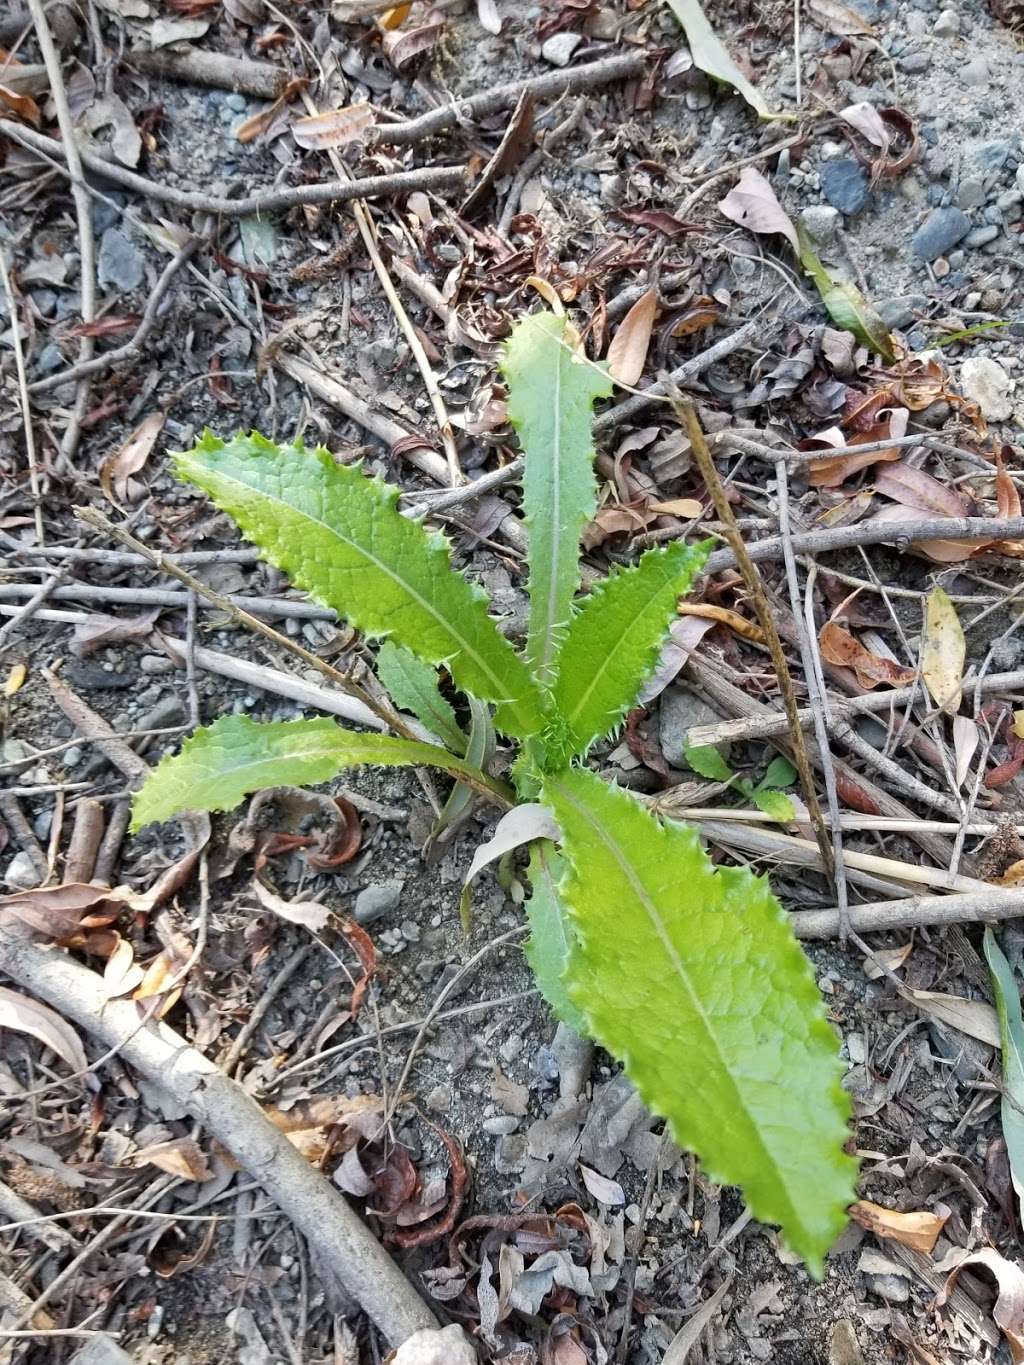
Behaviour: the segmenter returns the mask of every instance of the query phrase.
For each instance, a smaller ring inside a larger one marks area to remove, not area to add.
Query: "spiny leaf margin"
[[[787,1242],[820,1278],[825,1253],[845,1223],[844,1210],[854,1197],[855,1162],[844,1153],[850,1102],[842,1088],[837,1035],[827,1021],[813,973],[768,885],[742,868],[714,869],[692,828],[659,822],[631,797],[582,768],[547,776],[542,795],[561,826],[570,873],[560,890],[577,936],[567,987],[593,1038],[620,1060],[648,1107],[666,1117],[676,1141],[698,1153],[713,1180],[740,1185],[755,1217],[780,1224]]]
[[[192,451],[173,454],[177,473],[201,488],[236,521],[244,535],[298,586],[334,610],[371,638],[390,636],[432,665],[445,664],[459,687],[497,705],[495,723],[503,732],[525,739],[543,725],[541,697],[524,664],[487,614],[485,593],[451,568],[448,541],[397,512],[398,489],[364,474],[360,465],[339,465],[325,448],[308,449],[300,442],[279,446],[254,432],[225,442],[207,430]]]

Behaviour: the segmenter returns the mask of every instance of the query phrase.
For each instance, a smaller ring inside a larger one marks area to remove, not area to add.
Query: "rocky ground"
[[[553,1022],[524,964],[520,887],[482,877],[468,934],[457,916],[464,871],[493,818],[483,806],[434,839],[443,783],[362,771],[329,788],[358,837],[326,873],[293,846],[326,818],[314,803],[259,816],[286,839],[268,865],[282,898],[323,901],[339,917],[326,943],[258,901],[240,812],[216,818],[198,863],[177,824],[124,835],[134,755],[152,763],[195,725],[231,711],[284,720],[338,698],[321,675],[76,520],[72,508],[92,503],[166,555],[209,553],[192,571],[217,593],[270,599],[268,620],[324,660],[370,668],[373,651],[249,555],[228,520],[171,475],[168,455],[210,429],[306,437],[423,497],[445,472],[435,412],[444,405],[469,480],[515,455],[495,362],[513,319],[538,305],[531,276],[552,283],[596,359],[648,287],[659,302],[639,389],[751,323],[747,342],[689,377],[705,427],[788,448],[831,427],[845,440],[890,437],[889,411],[903,410],[922,442],[878,463],[837,470],[806,460],[790,468],[790,529],[842,530],[898,507],[906,522],[959,514],[1019,519],[1024,162],[1024,60],[1011,4],[804,0],[795,42],[793,6],[708,0],[706,16],[777,119],[706,76],[668,5],[652,0],[412,4],[382,21],[357,4],[281,9],[265,0],[104,0],[86,13],[49,9],[69,111],[85,147],[143,185],[86,166],[94,261],[63,173],[53,84],[28,13],[1,21],[0,244],[9,286],[0,296],[0,627],[4,664],[0,869],[7,892],[103,879],[158,904],[91,902],[98,920],[69,950],[103,972],[117,927],[130,964],[188,975],[160,1005],[169,1023],[269,1109],[300,1116],[323,1100],[307,1150],[358,1208],[439,1316],[468,1330],[482,1359],[522,1364],[1004,1361],[1021,1357],[1024,1292],[992,992],[978,922],[867,934],[874,959],[836,936],[807,946],[847,1060],[863,1201],[917,1220],[878,1225],[861,1206],[816,1285],[788,1250],[665,1136],[608,1057]],[[82,1033],[92,1070],[76,1083],[8,998],[0,1079],[0,1207],[6,1224],[61,1214],[75,1241],[39,1242],[28,1227],[4,1229],[0,1309],[35,1336],[0,1338],[4,1360],[379,1362],[388,1349],[364,1316],[326,1287],[293,1227],[160,1092]],[[873,540],[800,558],[819,629],[834,618],[864,651],[856,661],[824,658],[835,699],[906,672],[916,698],[860,719],[840,792],[850,851],[891,861],[849,888],[853,905],[933,889],[950,870],[979,888],[1015,883],[1022,758],[1011,715],[1024,693],[1016,608],[1020,530],[1004,541]],[[682,758],[692,728],[781,709],[778,687],[741,583],[728,569],[705,580],[695,598],[719,618],[681,618],[677,651],[598,768],[683,813],[738,804]],[[676,420],[655,404],[599,423],[600,510],[585,539],[592,568],[630,561],[648,543],[722,533]],[[378,125],[559,70],[570,89],[538,98],[531,127],[508,103],[407,143],[296,131],[303,96],[259,94],[255,64],[305,79],[314,110],[372,106]],[[756,234],[718,207],[749,165],[761,172],[835,280],[857,285],[895,337],[891,364],[836,326],[784,236]],[[306,186],[333,176],[323,141],[352,175],[466,165],[469,185],[406,188],[371,204],[378,252],[423,351],[418,363],[349,207],[310,203],[236,216],[215,201]],[[526,611],[516,484],[505,483],[434,517],[515,638]],[[949,593],[966,635],[968,678],[958,726],[932,708],[917,678],[924,598],[937,583]],[[786,845],[744,845],[722,820],[708,837],[715,857],[768,871],[787,910],[835,906],[835,884]],[[719,464],[750,542],[780,533],[775,465],[730,446]],[[763,562],[765,593],[784,627],[801,703],[808,697],[781,563]],[[206,78],[191,57],[173,79],[150,60],[182,43],[249,68]],[[733,769],[760,779],[786,733],[722,745]],[[644,52],[638,71],[585,92],[570,81],[579,66]],[[111,850],[98,868],[68,843],[91,823]],[[126,345],[146,319],[140,346],[78,379],[68,369]],[[888,111],[880,147],[841,110]],[[993,1259],[943,1291],[958,1256],[987,1248]],[[116,1230],[90,1210],[103,1201],[130,1211]],[[1015,967],[1023,940],[1011,919],[1001,941]],[[688,522],[672,501],[697,497],[705,511]],[[681,1056],[681,1083],[700,1087],[700,1072]],[[105,720],[125,747],[97,743]]]

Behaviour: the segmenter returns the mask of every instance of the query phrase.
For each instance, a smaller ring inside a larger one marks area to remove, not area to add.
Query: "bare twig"
[[[539,145],[526,158],[517,171],[507,194],[497,226],[497,233],[503,237],[507,234],[525,188],[530,179],[541,167],[554,149],[575,131],[582,119],[586,106],[586,99],[581,97],[564,120],[541,135]]]
[[[104,811],[101,803],[91,798],[86,798],[78,802],[68,850],[66,855],[64,880],[70,883],[89,882],[93,875],[97,856],[104,829]]]
[[[40,547],[46,542],[42,511],[42,493],[39,478],[35,439],[26,373],[19,312],[11,284],[5,253],[0,249],[0,277],[7,302],[11,324],[11,342],[14,354],[30,487],[33,501],[33,511],[36,534]]]
[[[197,192],[182,191],[173,186],[150,180],[81,148],[80,157],[82,164],[95,173],[149,199],[173,204],[187,210],[232,218],[281,211],[301,205],[344,202],[357,198],[378,198],[421,190],[439,190],[464,183],[465,173],[462,166],[436,166],[347,181],[326,182],[255,194],[236,199],[221,198]],[[21,145],[45,155],[75,184],[77,173],[62,165],[65,153],[63,144],[10,120],[0,119],[0,132]]]
[[[11,634],[30,620],[46,602],[59,593],[59,585],[66,576],[66,566],[62,566],[38,587],[30,585],[0,585],[0,593],[9,590],[9,595],[21,596],[27,599],[14,615],[0,627],[0,645]]]
[[[114,804],[108,816],[106,829],[98,849],[92,874],[93,881],[102,884],[113,884],[113,876],[131,817],[131,803],[126,800],[120,800]]]
[[[270,981],[251,1011],[247,1020],[232,1044],[220,1065],[225,1075],[230,1078],[274,1001],[280,992],[304,963],[313,950],[313,943],[305,943],[287,958],[284,964]]]
[[[25,1222],[31,1225],[30,1236],[55,1252],[76,1251],[79,1246],[78,1240],[71,1232],[57,1224],[36,1221],[41,1218],[37,1208],[4,1183],[0,1181],[0,1214],[10,1221]]]
[[[219,89],[238,92],[270,100],[275,99],[289,82],[289,72],[273,63],[231,57],[217,52],[185,46],[179,49],[161,48],[153,50],[138,49],[126,53],[124,60],[139,70],[162,78]]]
[[[1021,915],[1024,902],[1020,892],[992,888],[988,891],[946,896],[925,896],[850,906],[850,925],[855,932],[883,931],[929,926],[939,926],[971,922],[994,923]],[[806,940],[835,938],[839,928],[839,916],[836,908],[817,911],[791,912],[789,919],[797,937]]]
[[[137,1029],[139,1012],[132,1001],[110,1000],[102,979],[62,954],[14,938],[0,930],[0,968],[16,982],[109,1045],[118,1044],[123,1060],[176,1100],[223,1145],[289,1217],[308,1242],[323,1279],[336,1282],[354,1298],[395,1346],[419,1329],[437,1326],[432,1313],[330,1182],[271,1124],[255,1100],[164,1023],[150,1023],[124,1043],[124,1035]]]
[[[378,125],[373,132],[370,145],[411,145],[455,126],[513,107],[525,91],[536,100],[594,89],[641,74],[645,68],[647,59],[644,52],[612,56],[576,67],[546,73],[541,76],[500,85],[471,97],[448,104],[403,123]]]
[[[0,583],[0,600],[30,598],[25,608],[43,604],[46,600],[69,601],[114,605],[153,606],[187,610],[189,594],[171,589],[137,588],[122,588],[104,585],[78,584],[60,587],[49,581],[44,585],[45,591],[24,583]],[[229,605],[258,616],[329,622],[337,621],[336,613],[310,602],[233,594],[223,597]],[[204,604],[206,609],[224,610],[220,603],[209,600]],[[168,572],[165,565],[160,565],[160,572]],[[150,561],[151,567],[158,567]]]
[[[48,874],[48,862],[45,854],[16,798],[12,793],[0,791],[0,814],[3,818],[15,841],[31,861],[38,885],[44,883]]]

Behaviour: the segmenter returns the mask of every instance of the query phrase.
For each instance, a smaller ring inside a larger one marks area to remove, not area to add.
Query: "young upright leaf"
[[[495,736],[488,706],[470,696],[469,703],[471,719],[468,741],[465,747],[465,759],[476,770],[486,770],[495,753]],[[470,787],[458,782],[450,793],[440,814],[431,831],[431,838],[435,838],[458,821],[470,808],[474,793]]]
[[[991,975],[1000,1031],[1004,1090],[1001,1106],[1001,1123],[1010,1166],[1011,1178],[1024,1212],[1024,1093],[1024,1020],[1021,1009],[1020,992],[1011,967],[991,927],[986,927],[984,934],[984,950]]]
[[[685,32],[694,64],[701,70],[715,79],[728,84],[763,118],[772,118],[772,113],[763,96],[742,72],[712,28],[698,0],[668,0],[669,5]]]
[[[230,715],[192,734],[177,754],[163,758],[134,798],[132,830],[170,818],[183,810],[228,811],[251,792],[284,785],[310,785],[328,781],[345,768],[366,764],[390,766],[424,765],[437,767],[490,794],[508,795],[504,787],[438,746],[388,736],[350,732],[326,717],[282,722],[257,723],[245,715]]]
[[[593,470],[594,449],[591,436],[591,411],[594,400],[612,393],[611,380],[593,365],[577,360],[566,336],[566,319],[547,313],[528,316],[515,328],[509,340],[502,367],[509,388],[508,413],[526,455],[522,498],[530,541],[530,606],[526,656],[542,685],[552,682],[554,657],[569,620],[572,600],[579,585],[579,540],[584,525],[596,510],[596,482]]]
[[[584,769],[547,776],[542,799],[555,810],[571,872],[559,891],[569,909],[577,940],[571,959],[568,994],[586,1017],[589,1035],[620,1059],[649,1108],[667,1117],[675,1140],[697,1152],[713,1180],[739,1184],[755,1217],[780,1224],[789,1244],[819,1276],[825,1253],[844,1224],[844,1208],[853,1200],[855,1163],[844,1151],[850,1102],[842,1089],[838,1041],[825,1014],[812,972],[767,884],[741,868],[714,869],[692,828],[661,824],[630,797]]]
[[[376,670],[379,679],[396,706],[415,715],[428,730],[456,754],[465,752],[466,737],[459,725],[453,707],[440,692],[436,669],[402,646],[385,639],[377,653]]]
[[[798,225],[799,246],[798,257],[803,268],[813,279],[826,309],[835,324],[855,336],[857,340],[891,364],[896,361],[892,338],[888,328],[873,306],[854,284],[833,278],[814,251],[802,226]]]
[[[657,663],[662,642],[674,615],[678,597],[687,591],[708,556],[705,546],[690,547],[678,542],[667,547],[647,551],[636,565],[614,572],[594,588],[571,621],[556,661],[557,670],[552,693],[557,712],[566,729],[566,744],[559,757],[563,762],[586,751],[595,740],[612,729],[634,704],[642,686]]]
[[[370,637],[389,636],[432,664],[445,664],[459,688],[498,704],[494,723],[505,732],[523,739],[542,726],[541,698],[526,668],[487,614],[484,594],[451,568],[446,541],[397,512],[398,490],[362,474],[358,468],[336,464],[326,449],[308,450],[299,443],[279,447],[255,433],[225,443],[207,432],[194,449],[176,456],[178,472],[205,490],[238,524],[244,535],[303,590],[340,613]]]
[[[587,1023],[581,1011],[569,996],[566,978],[574,946],[574,936],[566,908],[560,899],[559,886],[565,875],[564,863],[553,843],[544,838],[533,846],[528,874],[532,893],[525,907],[531,933],[524,950],[538,987],[555,1016],[581,1035],[587,1036]]]

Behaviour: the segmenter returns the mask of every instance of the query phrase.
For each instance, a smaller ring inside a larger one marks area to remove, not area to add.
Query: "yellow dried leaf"
[[[948,1217],[925,1211],[915,1212],[897,1212],[867,1201],[859,1201],[850,1208],[851,1219],[880,1238],[896,1241],[929,1256]]]
[[[710,604],[687,603],[678,603],[677,614],[684,616],[691,616],[714,620],[727,626],[742,637],[764,645],[764,636],[759,626],[743,617],[738,613],[727,608]]]
[[[11,697],[17,693],[23,685],[27,677],[27,669],[25,664],[17,663],[11,667],[4,685],[4,694],[5,698]]]
[[[1018,710],[1013,712],[1013,723],[1011,728],[1014,735],[1019,738],[1024,738],[1024,710]]]
[[[924,630],[922,640],[922,675],[935,704],[941,709],[955,709],[960,700],[962,679],[966,653],[965,636],[954,605],[948,595],[942,588],[936,587],[929,594],[926,604]]]
[[[658,305],[656,289],[648,289],[627,312],[610,343],[607,355],[609,373],[616,382],[625,385],[635,385],[641,377],[647,356]]]

